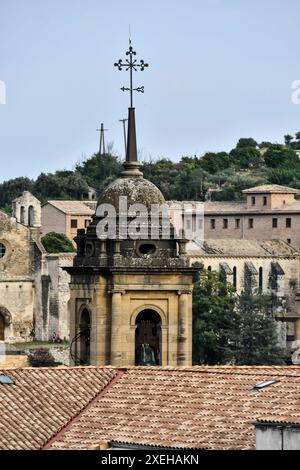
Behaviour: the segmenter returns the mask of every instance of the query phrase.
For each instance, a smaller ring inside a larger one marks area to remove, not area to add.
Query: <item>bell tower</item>
[[[131,365],[153,365],[190,366],[192,362],[192,297],[193,279],[196,269],[189,266],[189,260],[186,254],[186,240],[176,234],[168,215],[168,208],[161,192],[154,184],[143,178],[137,156],[135,110],[132,104],[132,91],[144,91],[143,87],[133,89],[132,72],[138,69],[142,70],[149,65],[143,61],[137,62],[134,58],[136,54],[130,43],[125,64],[121,60],[115,64],[121,71],[123,66],[130,70],[130,87],[121,89],[129,90],[131,99],[128,115],[128,130],[126,159],[121,176],[104,189],[99,198],[96,212],[90,225],[84,230],[79,230],[76,238],[77,254],[72,267],[65,268],[71,276],[70,322],[71,338],[71,358],[75,364],[111,365],[119,367]]]

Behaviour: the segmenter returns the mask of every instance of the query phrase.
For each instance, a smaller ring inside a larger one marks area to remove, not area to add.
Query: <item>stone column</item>
[[[177,362],[179,366],[185,366],[189,365],[188,350],[188,336],[187,338],[188,332],[188,293],[179,293],[179,300],[178,323],[178,343]]]
[[[121,323],[122,319],[121,314],[121,296],[122,296],[121,292],[113,292],[112,295],[111,323],[111,365],[116,366],[121,366],[122,358],[122,344]]]

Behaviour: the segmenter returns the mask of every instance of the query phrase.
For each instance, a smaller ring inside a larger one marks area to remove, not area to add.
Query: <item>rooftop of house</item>
[[[260,367],[224,366],[198,366],[187,368],[157,367],[130,367],[119,370],[111,367],[90,367],[5,369],[1,372],[13,380],[13,384],[0,384],[0,426],[5,432],[0,433],[0,449],[88,449],[101,443],[114,441],[131,444],[181,448],[238,449],[255,449],[255,428],[253,423],[258,421],[289,422],[300,425],[300,366],[264,366]]]
[[[227,238],[229,239],[207,239],[204,241],[199,241],[195,240],[191,241],[187,244],[187,252],[190,256],[194,257],[198,256],[203,257],[210,256],[255,257],[257,256],[262,257],[295,257],[299,252],[289,244],[281,240],[261,240],[233,239]]]
[[[281,207],[271,208],[267,208],[252,206],[249,207],[246,202],[222,201],[207,201],[203,203],[195,201],[176,201],[174,200],[170,201],[166,201],[171,211],[175,209],[174,203],[180,208],[184,208],[187,213],[196,211],[196,205],[198,205],[197,212],[199,215],[203,209],[205,215],[210,215],[221,216],[225,213],[236,215],[234,214],[253,213],[262,213],[291,212],[300,212],[300,200],[296,200],[286,203],[282,202]]]
[[[69,200],[50,200],[41,207],[45,207],[48,203],[54,207],[64,213],[68,215],[77,215],[90,216],[94,215],[95,211],[90,207],[91,205],[91,201],[86,201],[88,202],[83,201]]]
[[[244,194],[256,194],[260,193],[271,194],[299,194],[300,192],[298,189],[288,187],[274,184],[264,184],[266,185],[262,185],[254,187],[244,190],[243,191]]]

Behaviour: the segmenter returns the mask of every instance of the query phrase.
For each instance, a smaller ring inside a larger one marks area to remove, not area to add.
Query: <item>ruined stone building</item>
[[[61,268],[61,264],[72,263],[73,254],[49,255],[45,252],[40,240],[41,224],[41,204],[32,194],[26,191],[23,195],[13,201],[13,213],[11,217],[0,210],[0,341],[11,342],[18,342],[29,341],[33,339],[44,340],[51,339],[53,332],[59,331],[62,338],[69,336],[68,317],[68,301],[69,297],[68,276]]]

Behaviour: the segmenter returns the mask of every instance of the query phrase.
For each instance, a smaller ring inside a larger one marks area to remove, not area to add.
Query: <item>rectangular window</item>
[[[256,199],[253,195],[251,198],[251,204],[254,205],[255,205]]]
[[[203,229],[203,219],[202,218],[198,220],[198,227],[199,229]]]
[[[235,228],[238,229],[240,228],[240,219],[235,219]]]
[[[210,227],[211,229],[215,229],[215,219],[210,219]]]
[[[290,218],[286,218],[286,228],[291,228],[292,224],[292,219]]]
[[[273,218],[272,221],[272,228],[277,228],[278,226],[278,219],[277,218]]]
[[[264,196],[263,199],[263,205],[266,206],[267,204],[267,196]]]
[[[223,229],[227,229],[228,227],[228,219],[223,219]]]
[[[71,219],[71,228],[77,228],[77,219]]]
[[[253,229],[254,225],[254,220],[253,218],[249,218],[248,221],[248,227],[249,229]]]
[[[89,219],[85,219],[85,228],[87,228],[89,226],[90,222],[90,220]]]

